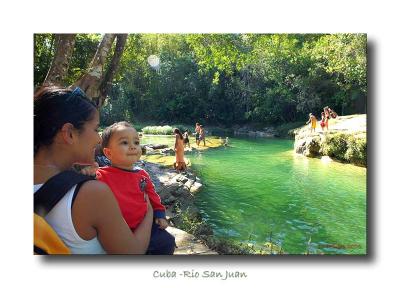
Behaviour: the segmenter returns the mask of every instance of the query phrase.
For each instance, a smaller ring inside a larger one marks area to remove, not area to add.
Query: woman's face
[[[96,110],[91,120],[87,121],[82,128],[78,133],[77,150],[77,163],[82,164],[93,164],[94,160],[95,152],[97,145],[101,143],[101,138],[98,132],[99,124],[99,112]]]

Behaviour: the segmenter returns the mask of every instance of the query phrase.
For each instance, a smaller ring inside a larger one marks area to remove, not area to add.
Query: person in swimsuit
[[[196,145],[199,146],[200,140],[199,142],[200,132],[200,124],[198,123],[196,123],[195,130],[195,135]]]
[[[187,131],[186,129],[183,135],[184,145],[185,148],[186,146],[187,144],[190,149],[189,134],[188,129]]]
[[[309,119],[306,123],[306,125],[309,123],[311,123],[311,133],[314,132],[315,132],[316,124],[317,124],[317,120],[315,116],[311,113],[309,113]]]
[[[183,139],[184,139],[182,134],[178,128],[176,128],[174,129],[175,139],[175,145],[174,145],[176,160],[174,164],[175,169],[179,172],[186,171],[186,165],[184,157],[184,144]]]

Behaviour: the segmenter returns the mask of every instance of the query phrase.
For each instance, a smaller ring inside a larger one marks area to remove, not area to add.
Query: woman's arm
[[[150,239],[153,219],[153,210],[148,203],[148,210],[142,222],[134,232],[132,232],[123,218],[117,202],[112,192],[106,184],[98,181],[87,181],[81,188],[77,196],[72,210],[74,224],[79,235],[83,238],[85,232],[96,231],[97,236],[105,251],[109,254],[144,254],[147,250]]]

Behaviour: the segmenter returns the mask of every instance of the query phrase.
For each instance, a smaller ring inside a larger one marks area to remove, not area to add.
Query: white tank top
[[[90,240],[85,240],[80,237],[77,233],[74,227],[72,220],[71,208],[72,206],[72,200],[76,186],[75,184],[65,195],[53,208],[45,217],[45,219],[55,231],[63,241],[70,250],[72,254],[106,254],[97,237]],[[34,193],[40,188],[43,184],[35,184],[34,187]]]

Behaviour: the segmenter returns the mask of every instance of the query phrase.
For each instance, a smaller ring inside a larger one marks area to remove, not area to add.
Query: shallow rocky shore
[[[234,131],[234,135],[237,136],[243,136],[259,138],[270,138],[275,137],[277,136],[277,132],[275,128],[273,127],[266,127],[261,130],[256,130],[250,127],[245,126],[243,127],[236,127]]]
[[[200,180],[191,170],[184,173],[178,173],[173,169],[157,164],[143,161],[141,166],[148,172],[152,180],[156,190],[166,208],[167,219],[170,221],[171,225],[167,230],[176,237],[177,247],[174,255],[203,255],[218,254],[217,252],[210,249],[199,239],[189,233],[178,228],[183,223],[182,214],[191,219],[201,219],[199,211],[194,204],[195,194],[199,191],[202,186]],[[212,234],[212,230],[208,227],[204,225],[203,234],[208,235]]]

